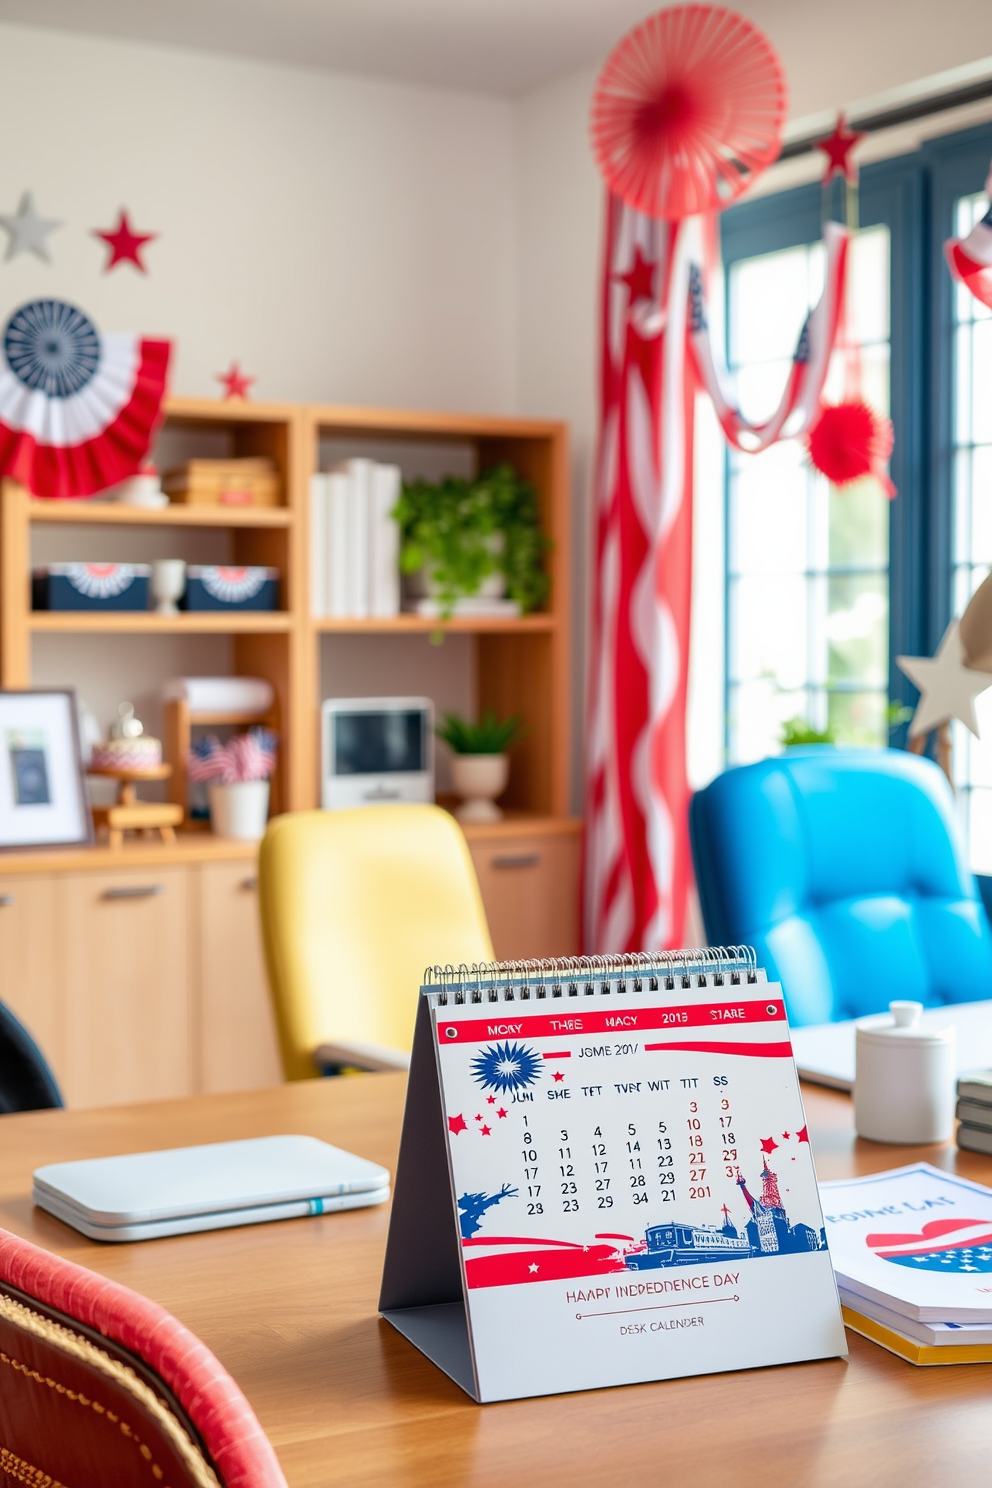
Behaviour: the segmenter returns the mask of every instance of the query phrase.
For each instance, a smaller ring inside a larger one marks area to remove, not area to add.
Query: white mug
[[[892,1001],[888,1013],[867,1018],[856,1023],[856,1067],[854,1091],[855,1126],[859,1136],[880,1142],[906,1145],[945,1142],[953,1136],[956,1092],[956,1031],[954,1027],[938,1029],[921,1025],[922,1003],[910,1001]]]

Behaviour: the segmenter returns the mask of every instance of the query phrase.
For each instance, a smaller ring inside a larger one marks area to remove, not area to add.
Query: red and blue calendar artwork
[[[646,1378],[846,1352],[842,1325],[781,992],[760,975],[734,992],[700,989],[632,993],[614,983],[550,1008],[532,999],[494,1006],[447,998],[434,1008],[434,1034],[467,1308],[482,1399]],[[527,1378],[522,1389],[501,1343],[511,1322],[518,1349],[512,1367]],[[581,1383],[550,1385],[552,1377]]]

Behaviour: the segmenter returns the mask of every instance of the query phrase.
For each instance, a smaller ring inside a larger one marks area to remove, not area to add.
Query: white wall
[[[235,356],[257,379],[255,398],[508,410],[515,398],[512,104],[507,101],[0,24],[3,86],[0,90],[0,213],[13,212],[23,190],[31,189],[40,212],[67,224],[51,236],[51,266],[26,253],[0,265],[0,318],[29,297],[47,293],[67,297],[93,315],[100,328],[171,334],[178,345],[172,386],[184,394],[217,395],[215,377]],[[103,274],[104,248],[90,230],[112,225],[124,205],[137,229],[162,235],[147,249],[147,277],[125,265]]]
[[[0,24],[3,86],[0,90],[0,213],[12,214],[26,189],[43,215],[66,224],[50,236],[51,265],[27,253],[0,264],[0,327],[15,307],[42,294],[70,299],[92,316],[101,330],[133,330],[175,338],[172,388],[183,394],[219,396],[215,375],[236,358],[256,378],[255,398],[510,412],[516,400],[513,105],[508,101]],[[226,642],[170,638],[152,645],[127,639],[39,637],[32,648],[36,685],[75,685],[106,728],[122,698],[132,699],[150,730],[161,726],[157,695],[163,675],[229,669]],[[147,559],[172,553],[201,561],[224,561],[225,553],[163,533],[99,534],[52,528],[36,543],[35,562],[76,557]],[[446,707],[471,707],[471,672],[463,645],[432,651],[425,638],[405,651],[406,691],[433,690]],[[112,227],[124,206],[136,230],[161,234],[146,250],[147,276],[126,265],[104,274],[105,249],[91,229]],[[386,652],[374,645],[363,650],[363,692],[396,690]],[[325,638],[324,677],[334,687],[349,647]]]
[[[599,68],[595,65],[559,79],[520,98],[517,110],[518,270],[518,350],[520,410],[565,418],[572,424],[575,459],[575,532],[576,697],[574,738],[580,747],[585,658],[583,641],[588,608],[589,477],[596,426],[599,263],[603,187],[592,162],[587,130],[589,104]],[[760,25],[780,52],[788,78],[793,119],[830,109],[992,54],[992,6],[985,0],[843,0],[752,0],[736,7]],[[952,123],[930,120],[924,133],[938,134]],[[712,772],[716,755],[706,747],[702,773]],[[903,137],[894,148],[909,147]],[[712,698],[706,711],[712,722]]]

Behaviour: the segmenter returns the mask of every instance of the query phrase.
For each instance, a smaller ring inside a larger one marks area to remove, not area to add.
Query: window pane
[[[734,583],[731,593],[730,620],[730,670],[734,680],[773,679],[782,689],[800,688],[807,679],[806,586],[803,576],[797,576],[740,578]]]
[[[829,558],[830,564],[872,564],[883,570],[888,560],[890,503],[875,480],[868,479],[853,483],[842,490],[828,488]]]
[[[757,759],[779,750],[783,722],[796,717],[819,731],[830,725],[840,742],[884,744],[887,740],[889,502],[873,479],[838,492],[810,468],[802,442],[785,441],[757,457],[732,452],[728,459],[727,543],[728,575],[727,739],[730,762]],[[742,410],[754,422],[770,416],[781,398],[799,328],[821,292],[825,260],[821,243],[765,255],[732,265],[728,278],[731,371]],[[864,396],[883,413],[889,409],[889,233],[879,226],[858,234],[851,246],[848,321]],[[843,399],[850,381],[851,355],[839,351],[832,361],[826,394],[827,402]]]
[[[867,683],[884,690],[888,673],[887,600],[887,581],[884,575],[832,575],[828,582],[828,610],[825,629],[828,642],[828,683]]]
[[[886,715],[887,693],[879,691],[843,693],[833,692],[828,695],[828,711],[829,723],[837,738],[849,744],[876,747],[886,744],[888,731]]]

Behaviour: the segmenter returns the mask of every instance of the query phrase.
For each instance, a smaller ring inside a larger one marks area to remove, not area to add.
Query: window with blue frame
[[[992,154],[992,125],[933,140],[916,153],[862,168],[859,198],[860,227],[852,247],[848,323],[865,397],[894,421],[896,443],[890,470],[900,495],[890,503],[872,481],[838,492],[808,467],[801,443],[790,441],[757,456],[727,454],[725,475],[725,540],[724,753],[728,765],[776,753],[789,720],[855,744],[904,743],[898,707],[915,704],[916,693],[894,664],[898,654],[933,654],[946,626],[992,567],[992,316],[950,280],[942,252],[946,237],[964,235],[988,206],[983,187]],[[728,362],[744,413],[753,418],[766,417],[778,398],[800,326],[823,283],[822,190],[815,184],[740,205],[722,216]],[[980,704],[987,736],[977,744],[962,727],[954,730],[954,775],[974,868],[992,872],[992,692]],[[834,402],[844,393],[845,357],[836,356],[826,397]]]

